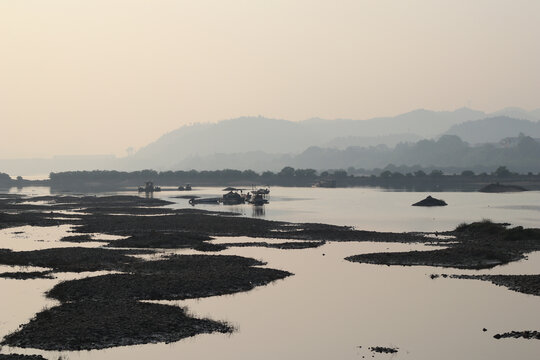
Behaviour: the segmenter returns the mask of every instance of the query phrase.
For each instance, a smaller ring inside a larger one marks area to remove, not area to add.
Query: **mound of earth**
[[[424,199],[416,203],[412,204],[412,206],[429,206],[427,207],[436,206],[446,206],[447,204],[444,200],[436,199],[429,195]]]

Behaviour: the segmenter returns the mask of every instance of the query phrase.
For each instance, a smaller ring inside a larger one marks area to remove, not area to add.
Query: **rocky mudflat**
[[[426,251],[396,252],[387,252],[356,255],[347,258],[347,260],[354,262],[388,265],[417,266],[426,266],[447,267],[465,269],[480,269],[491,268],[496,266],[523,259],[526,253],[540,250],[540,229],[525,229],[521,227],[508,228],[508,224],[494,223],[490,221],[459,225],[455,230],[442,234],[453,236],[452,241],[441,241],[440,245],[447,246],[443,249]]]
[[[54,350],[98,349],[107,347],[155,342],[171,342],[200,333],[232,331],[229,325],[206,319],[195,319],[177,307],[152,303],[146,301],[190,299],[242,292],[291,276],[286,270],[265,268],[261,261],[235,256],[205,255],[172,255],[163,249],[192,249],[202,251],[218,251],[230,247],[258,246],[289,250],[318,247],[329,241],[367,241],[435,244],[445,248],[439,250],[365,254],[348,257],[348,261],[390,265],[427,265],[471,269],[488,268],[524,258],[526,253],[540,249],[540,230],[509,226],[488,221],[461,225],[443,237],[429,238],[421,233],[399,233],[364,231],[345,226],[310,223],[291,223],[242,217],[235,214],[186,209],[176,210],[164,208],[169,202],[133,196],[80,197],[72,196],[53,196],[33,198],[12,196],[0,198],[0,229],[24,225],[39,226],[72,225],[73,235],[62,240],[80,243],[80,247],[60,248],[29,251],[13,251],[0,248],[0,264],[39,267],[46,268],[32,276],[53,276],[55,272],[83,272],[106,271],[110,273],[57,283],[46,295],[62,302],[59,306],[42,311],[18,330],[4,338],[3,345]],[[537,278],[531,277],[494,277],[484,279],[527,293],[538,292]],[[237,237],[241,236],[284,240],[278,243],[265,241],[219,244],[210,242],[216,236]],[[104,240],[101,248],[86,248],[83,243],[93,242],[95,233],[125,237],[119,240]],[[21,273],[5,275],[22,278],[30,275]],[[153,261],[141,255],[154,255]]]
[[[30,355],[12,354],[0,354],[0,360],[46,360],[45,358],[39,355]]]
[[[110,347],[163,342],[171,342],[202,333],[220,332],[224,333],[232,331],[231,327],[225,324],[205,319],[197,319],[186,315],[183,309],[176,307],[157,304],[115,299],[112,293],[112,298],[105,301],[83,301],[72,303],[65,303],[38,313],[32,320],[17,331],[5,337],[1,344],[25,348],[29,347],[47,350],[85,350],[98,349]]]
[[[453,275],[452,278],[463,279],[469,279],[489,281],[496,285],[505,287],[513,291],[531,295],[540,296],[540,275]]]
[[[540,340],[540,332],[538,331],[511,331],[513,332],[502,333],[504,334],[498,334],[494,335],[495,340],[496,339],[515,338],[531,339]]]

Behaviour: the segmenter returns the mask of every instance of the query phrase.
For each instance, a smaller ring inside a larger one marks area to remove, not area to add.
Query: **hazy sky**
[[[187,123],[214,121],[246,115],[256,115],[297,120],[313,117],[363,119],[376,116],[394,115],[417,108],[452,110],[466,105],[479,110],[494,111],[507,106],[518,106],[531,109],[540,107],[540,1],[536,0],[331,0],[195,0],[191,1],[127,0],[0,0],[0,121],[1,125],[0,158],[39,156],[58,154],[124,154],[127,147],[141,147],[167,132]]]

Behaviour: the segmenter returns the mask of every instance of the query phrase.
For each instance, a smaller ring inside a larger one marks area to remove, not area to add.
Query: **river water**
[[[20,353],[37,353],[54,360],[61,356],[70,359],[258,359],[360,359],[364,358],[396,359],[539,359],[540,341],[516,339],[494,339],[493,334],[516,330],[540,330],[540,297],[517,293],[482,281],[444,278],[430,279],[429,274],[537,274],[540,270],[540,253],[534,253],[526,260],[488,270],[473,271],[420,267],[383,266],[348,262],[342,259],[350,255],[381,251],[425,250],[433,247],[414,244],[334,242],[315,249],[283,250],[264,248],[234,248],[218,253],[253,257],[267,262],[269,267],[290,271],[295,275],[245,293],[193,300],[166,302],[187,308],[194,315],[228,322],[237,328],[231,335],[216,334],[200,335],[171,344],[154,344],[77,352],[47,352],[13,349]],[[458,223],[487,219],[531,227],[540,227],[540,192],[493,194],[448,192],[432,194],[450,204],[441,208],[417,208],[409,205],[424,198],[428,193],[392,192],[364,188],[342,189],[271,188],[270,203],[256,212],[251,205],[233,206],[208,205],[197,208],[238,212],[242,215],[296,222],[319,222],[353,226],[359,229],[383,231],[437,231],[453,229]],[[0,280],[3,301],[0,310],[0,337],[13,330],[46,306],[52,306],[55,302],[45,299],[42,294],[63,278],[73,278],[73,274],[65,274],[54,280]],[[7,229],[0,232],[0,247],[24,249],[66,245],[57,241],[69,228],[40,228],[44,236],[35,233],[36,229]],[[173,200],[176,208],[189,207],[187,199],[174,198],[186,192],[164,191],[154,196]],[[374,354],[368,348],[373,346],[399,347],[397,354]],[[220,195],[220,188],[195,189],[190,194],[202,196]],[[217,238],[215,242],[244,242],[251,239]],[[46,189],[25,189],[27,193],[44,194]],[[176,251],[181,254],[195,251]],[[3,348],[2,354],[11,349]]]

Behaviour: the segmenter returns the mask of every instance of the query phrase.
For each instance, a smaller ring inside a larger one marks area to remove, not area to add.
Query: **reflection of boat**
[[[253,206],[252,209],[252,216],[255,217],[261,217],[265,216],[265,207],[263,206]]]
[[[146,182],[144,187],[142,187],[142,186],[138,188],[138,192],[143,192],[148,193],[157,192],[161,191],[161,188],[158,186],[154,186],[153,182],[149,181],[147,182]]]

